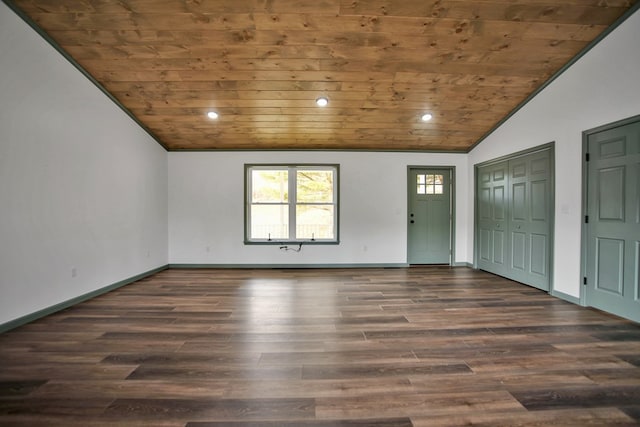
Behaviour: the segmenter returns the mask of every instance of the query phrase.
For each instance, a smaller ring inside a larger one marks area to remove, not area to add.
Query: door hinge
[[[585,155],[585,161],[588,162],[590,161],[590,154],[587,152]]]
[[[587,285],[587,277],[583,277],[583,285]]]
[[[587,214],[585,217],[585,223],[589,223],[589,217]]]

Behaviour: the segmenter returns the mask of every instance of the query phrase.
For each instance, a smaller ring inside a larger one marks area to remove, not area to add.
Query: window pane
[[[417,188],[417,194],[425,194],[426,192],[426,186],[423,184],[419,184]]]
[[[434,180],[435,184],[443,184],[443,175],[434,175]]]
[[[427,188],[427,194],[434,194],[434,186],[432,185],[428,185]]]
[[[334,233],[334,207],[331,205],[296,205],[296,239],[331,239],[335,238]]]
[[[288,205],[257,205],[253,204],[251,207],[251,234],[250,238],[255,239],[288,239],[289,218],[288,209]]]
[[[426,180],[427,184],[433,184],[434,182],[435,176],[433,174],[430,174],[426,175]]]
[[[443,194],[443,185],[435,185],[435,194]]]
[[[298,170],[296,174],[296,190],[297,202],[302,203],[312,203],[317,202],[332,203],[334,198],[333,195],[333,171],[329,170]]]
[[[417,183],[420,184],[424,184],[425,182],[425,175],[423,174],[418,174],[417,177]]]
[[[251,173],[252,196],[251,201],[254,203],[266,202],[277,203],[288,201],[288,172],[285,170],[257,170],[253,169]]]

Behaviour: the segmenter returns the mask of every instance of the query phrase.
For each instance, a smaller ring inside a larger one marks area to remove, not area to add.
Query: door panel
[[[491,218],[492,207],[491,202],[492,198],[491,197],[491,188],[482,188],[479,196],[480,198],[480,218],[483,220],[490,220]]]
[[[512,219],[514,220],[525,221],[527,218],[527,210],[526,183],[517,183],[512,186]]]
[[[547,180],[543,180],[539,181],[535,181],[531,182],[531,200],[530,204],[531,212],[531,221],[548,221],[549,208],[548,207],[548,199],[550,196],[548,193],[547,184],[548,184]]]
[[[624,221],[624,201],[625,167],[617,167],[604,169],[599,171],[598,217],[599,220],[609,220]]]
[[[543,174],[547,174],[549,171],[549,165],[548,156],[543,156],[539,158],[535,158],[531,160],[531,173],[535,175]]]
[[[479,268],[499,274],[504,274],[507,268],[505,264],[505,237],[506,223],[505,218],[507,201],[505,188],[508,165],[506,161],[478,169],[478,193],[479,203],[478,234],[480,253],[478,260]]]
[[[623,296],[623,278],[624,256],[624,241],[616,239],[598,238],[596,244],[597,274],[597,280],[595,285],[598,290],[609,292]]]
[[[531,255],[530,268],[531,274],[537,275],[543,277],[543,278],[548,277],[547,268],[547,262],[550,256],[547,252],[548,245],[547,240],[547,236],[545,235],[536,234],[532,233],[530,237],[531,241]]]
[[[494,244],[493,249],[493,258],[492,260],[494,264],[504,265],[505,261],[504,244],[504,232],[498,230],[494,230],[493,235],[493,240]]]
[[[506,202],[504,185],[500,185],[493,188],[493,219],[497,221],[504,220],[505,218],[505,208]]]
[[[490,253],[491,251],[491,243],[490,230],[482,229],[479,232],[480,243],[479,241],[480,252],[479,257],[482,262],[489,262],[491,259]]]
[[[626,149],[626,138],[620,134],[619,136],[607,141],[603,141],[603,142],[599,144],[599,158],[604,159],[625,156],[627,152]]]
[[[408,263],[413,264],[449,264],[451,260],[451,169],[426,169],[410,168],[409,173],[409,221],[408,228]]]
[[[585,289],[585,304],[640,322],[640,293],[639,284],[640,270],[640,120],[632,123],[593,133],[587,136],[587,150],[590,158],[587,164],[587,215],[590,220],[586,225],[586,265],[587,285]]]
[[[519,270],[524,272],[526,269],[526,256],[527,252],[526,245],[526,234],[521,232],[512,232],[512,262],[511,267],[514,269]]]

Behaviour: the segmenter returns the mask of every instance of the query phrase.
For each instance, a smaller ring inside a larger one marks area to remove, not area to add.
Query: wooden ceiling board
[[[571,0],[560,2],[545,0],[315,0],[3,0],[22,13],[91,76],[169,150],[260,150],[279,149],[420,150],[465,152],[628,11],[637,2],[629,0]],[[326,95],[330,105],[321,109],[314,104],[317,97]],[[430,123],[419,120],[425,111],[434,115]],[[213,109],[221,116],[210,121],[205,114]]]

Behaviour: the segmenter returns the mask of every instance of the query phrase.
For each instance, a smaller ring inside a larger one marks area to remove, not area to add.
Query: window
[[[443,194],[444,186],[443,188],[444,179],[443,175],[437,174],[417,174],[417,194]]]
[[[314,243],[338,243],[338,165],[246,165],[245,243],[316,242]]]

